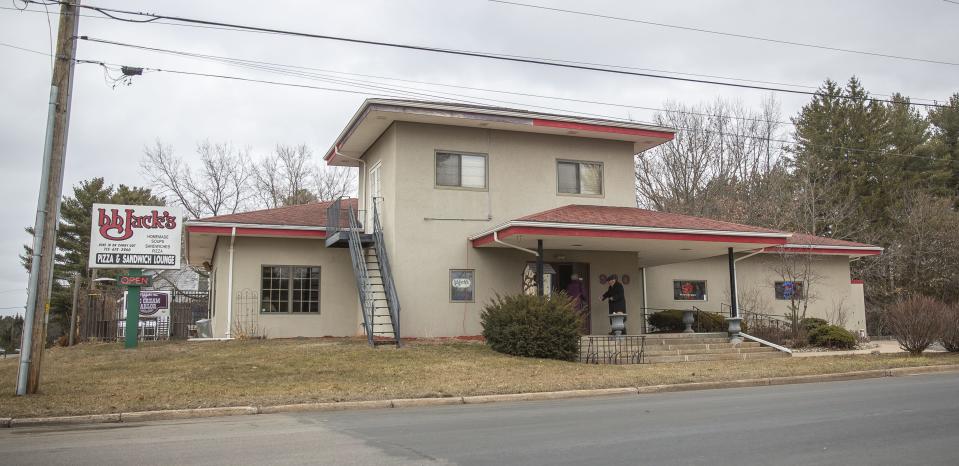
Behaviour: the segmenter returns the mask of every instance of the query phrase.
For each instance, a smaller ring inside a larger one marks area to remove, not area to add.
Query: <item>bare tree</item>
[[[260,204],[268,208],[272,208],[288,205],[314,202],[317,198],[309,191],[313,168],[312,162],[313,152],[305,145],[293,146],[277,145],[273,153],[259,160],[253,171],[253,178],[257,198]]]
[[[163,196],[168,196],[181,206],[194,218],[235,213],[246,205],[249,198],[249,191],[248,187],[252,172],[247,152],[234,149],[232,145],[225,143],[214,144],[207,141],[197,144],[196,152],[199,157],[199,163],[194,167],[175,155],[172,146],[164,145],[158,140],[154,146],[145,148],[145,155],[140,164],[143,175],[152,181],[152,187]]]
[[[811,253],[798,253],[782,251],[778,255],[778,259],[770,266],[773,272],[784,282],[791,282],[795,284],[794,292],[788,297],[787,312],[785,316],[792,328],[794,344],[801,343],[805,338],[802,322],[807,316],[809,304],[817,299],[816,291],[822,277],[817,273],[816,263],[817,257]]]
[[[778,227],[784,224],[781,205],[793,204],[787,184],[789,179],[781,144],[782,133],[778,103],[769,97],[759,111],[752,111],[739,104],[718,100],[712,104],[695,106],[667,103],[665,112],[656,115],[655,120],[658,124],[678,128],[679,132],[674,140],[636,156],[636,179],[637,201],[641,206],[658,210],[712,217],[720,217],[728,220]]]
[[[322,201],[331,200],[341,197],[347,197],[356,196],[357,190],[357,172],[355,168],[345,167],[321,166],[317,165],[313,173],[314,193],[317,199]]]

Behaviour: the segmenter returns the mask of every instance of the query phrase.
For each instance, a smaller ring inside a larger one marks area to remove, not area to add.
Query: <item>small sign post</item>
[[[127,283],[137,283],[127,285],[126,320],[125,325],[125,349],[133,349],[137,348],[138,333],[140,309],[140,281],[133,280]],[[142,269],[130,269],[128,273],[128,278],[136,278],[142,275]]]

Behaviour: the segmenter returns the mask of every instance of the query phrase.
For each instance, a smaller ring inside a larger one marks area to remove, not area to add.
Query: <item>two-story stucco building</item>
[[[854,331],[866,328],[861,283],[851,279],[849,261],[882,252],[873,246],[635,208],[634,155],[673,139],[671,128],[498,108],[416,101],[367,100],[348,123],[323,159],[330,165],[359,168],[358,199],[295,206],[207,218],[188,223],[188,262],[211,269],[213,328],[219,338],[250,332],[273,337],[364,335],[423,337],[479,336],[481,308],[496,294],[564,290],[574,274],[582,277],[589,306],[589,330],[602,335],[610,331],[606,305],[601,300],[606,275],[617,274],[625,288],[629,333],[644,332],[644,316],[653,310],[697,308],[729,314],[731,305],[760,307],[772,314],[782,314],[794,298],[808,292],[808,315],[826,318],[842,312],[841,324]],[[815,284],[784,273],[778,265],[787,254],[802,255],[815,272]]]

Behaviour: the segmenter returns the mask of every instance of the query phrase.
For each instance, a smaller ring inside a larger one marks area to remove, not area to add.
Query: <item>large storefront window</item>
[[[320,293],[320,267],[302,266],[263,266],[261,270],[261,313],[319,313]]]

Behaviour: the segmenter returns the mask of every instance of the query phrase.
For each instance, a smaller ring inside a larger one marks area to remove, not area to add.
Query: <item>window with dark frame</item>
[[[476,189],[487,189],[487,156],[483,154],[473,154],[449,152],[436,152],[435,167],[435,182],[437,186]]]
[[[800,300],[804,299],[804,282],[800,281],[778,281],[774,283],[775,289],[775,299],[778,300],[794,300],[792,299]]]
[[[261,266],[261,313],[320,313],[320,267],[310,266]]]
[[[452,269],[450,272],[450,302],[474,302],[475,298],[475,271],[472,269]]]
[[[591,162],[569,161],[561,160],[557,162],[557,192],[565,194],[603,195],[603,164],[598,162]]]

